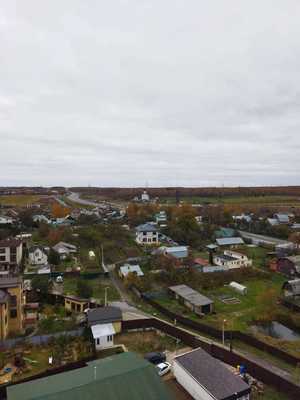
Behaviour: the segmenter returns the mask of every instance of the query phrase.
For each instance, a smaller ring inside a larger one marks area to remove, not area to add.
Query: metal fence
[[[123,321],[122,325],[122,329],[128,331],[132,330],[154,328],[182,341],[185,344],[193,348],[201,347],[202,348],[216,358],[232,366],[245,365],[248,373],[252,376],[265,384],[273,387],[280,392],[286,394],[292,400],[300,400],[300,386],[287,379],[275,372],[270,368],[267,368],[249,359],[245,356],[238,354],[231,350],[222,347],[215,344],[202,341],[202,340],[190,333],[156,318],[127,321]]]
[[[78,328],[77,330],[57,332],[57,333],[45,335],[38,335],[30,337],[23,337],[4,340],[0,341],[0,348],[3,352],[3,350],[8,350],[15,347],[27,344],[37,345],[41,345],[46,344],[51,340],[54,338],[57,338],[61,336],[70,336],[75,337],[80,336],[83,334],[84,328]]]

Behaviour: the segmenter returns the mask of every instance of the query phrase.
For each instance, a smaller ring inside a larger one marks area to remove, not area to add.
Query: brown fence
[[[294,366],[300,365],[300,358],[297,357],[290,354],[256,338],[253,336],[243,333],[239,331],[230,331],[226,330],[225,333],[225,339],[228,340],[236,339],[246,344],[254,347],[265,352],[286,362]],[[209,326],[203,323],[188,319],[167,309],[150,298],[145,293],[141,293],[141,297],[149,304],[158,311],[172,320],[177,322],[186,327],[193,329],[193,330],[202,334],[206,334],[214,338],[218,339],[222,339],[222,330]]]
[[[234,352],[212,343],[211,344],[203,341],[192,334],[161,320],[154,318],[149,319],[128,321],[123,321],[122,325],[122,329],[127,331],[131,330],[151,328],[151,327],[161,331],[175,338],[179,339],[185,344],[193,348],[201,347],[214,357],[232,366],[245,365],[248,373],[255,378],[267,385],[274,387],[278,391],[287,395],[293,400],[300,400],[300,386],[297,385],[269,369],[266,368],[249,359]]]

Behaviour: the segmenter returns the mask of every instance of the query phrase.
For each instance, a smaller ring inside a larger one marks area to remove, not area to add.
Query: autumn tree
[[[60,204],[56,202],[52,205],[52,209],[51,212],[54,218],[61,218],[65,217],[70,214],[71,211],[70,208],[66,207],[64,207]]]

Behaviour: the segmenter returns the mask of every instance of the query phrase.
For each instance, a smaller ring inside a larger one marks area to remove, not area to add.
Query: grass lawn
[[[38,202],[41,198],[43,196],[37,195],[10,195],[6,196],[0,196],[0,205],[17,206],[21,207],[30,204]]]
[[[259,246],[255,247],[249,247],[246,245],[237,248],[236,251],[239,251],[246,254],[248,258],[253,260],[253,266],[258,267],[256,268],[266,267],[268,262],[269,261],[270,261],[272,257],[268,256],[268,254],[271,250],[270,249],[266,249]]]
[[[93,288],[93,293],[92,297],[101,300],[104,304],[105,292],[105,287],[108,287],[107,294],[108,302],[113,301],[117,301],[121,299],[119,293],[113,285],[110,279],[104,278],[96,278],[89,280],[83,280],[87,283]],[[77,284],[78,280],[83,278],[64,278],[64,294],[77,295]]]
[[[258,317],[257,310],[257,296],[269,289],[275,289],[279,296],[283,281],[286,280],[278,274],[274,274],[270,280],[262,280],[256,279],[243,282],[241,283],[247,287],[248,291],[247,295],[242,295],[227,286],[222,287],[214,290],[203,291],[201,292],[213,300],[216,314],[210,315],[201,320],[218,328],[222,328],[222,322],[225,318],[228,322],[228,329],[247,331],[249,322]],[[241,302],[238,304],[225,304],[219,297],[224,295],[236,298]]]

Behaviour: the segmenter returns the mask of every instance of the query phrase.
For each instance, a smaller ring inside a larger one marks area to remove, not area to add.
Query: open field
[[[9,206],[21,207],[26,206],[29,204],[37,203],[43,197],[39,195],[3,195],[5,196],[0,196],[0,205]]]
[[[188,196],[179,196],[181,201],[184,203],[197,204],[215,204],[234,205],[273,206],[300,206],[300,200],[299,196],[279,196],[267,195],[265,196],[234,196],[230,197],[225,196],[215,197]],[[177,203],[175,197],[164,197],[160,199],[160,203],[173,204]]]
[[[105,293],[105,289],[107,286],[107,296],[108,302],[112,301],[116,301],[120,300],[120,296],[118,292],[112,284],[110,280],[105,278],[98,278],[90,280],[83,280],[93,288],[93,293],[92,297],[100,300],[104,303]],[[80,278],[64,278],[64,294],[77,295],[77,283]]]

